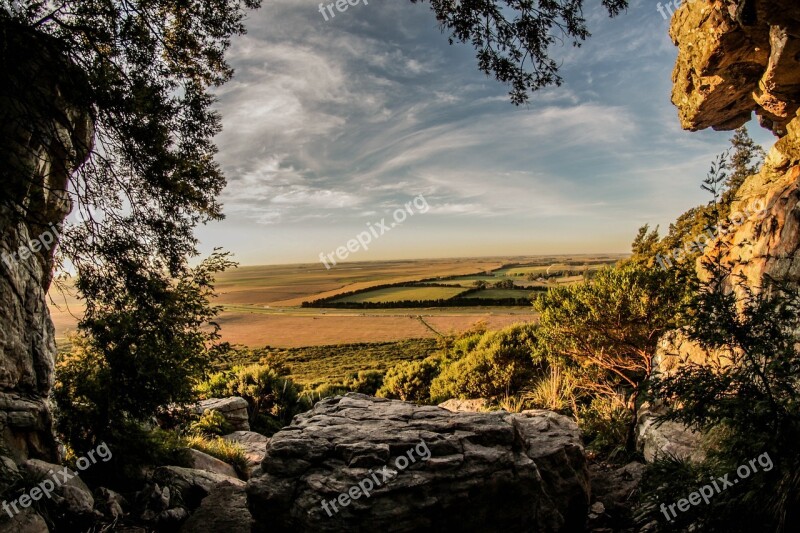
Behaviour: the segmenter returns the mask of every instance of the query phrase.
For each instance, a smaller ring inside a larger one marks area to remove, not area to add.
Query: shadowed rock
[[[249,506],[259,530],[264,531],[540,531],[582,531],[589,501],[588,472],[577,426],[571,419],[548,411],[473,413],[454,413],[435,406],[421,406],[352,393],[318,402],[312,411],[295,417],[291,425],[272,436],[260,473],[252,478],[247,489]],[[374,488],[357,496],[353,488],[371,478]],[[339,499],[341,494],[353,494],[346,506]],[[325,510],[321,502],[337,501]],[[387,477],[385,468],[395,473]]]

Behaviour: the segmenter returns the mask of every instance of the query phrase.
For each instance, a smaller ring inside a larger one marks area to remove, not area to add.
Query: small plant
[[[534,407],[563,413],[568,412],[577,412],[576,399],[579,394],[576,379],[567,374],[556,365],[550,368],[550,373],[537,382],[531,390],[525,394],[526,401]]]
[[[506,411],[510,413],[518,413],[524,411],[527,407],[527,400],[522,396],[516,395],[514,396],[504,396],[499,402],[499,407]]]
[[[221,436],[229,434],[233,432],[233,428],[223,415],[219,411],[206,409],[198,420],[190,424],[189,432],[193,434],[197,434],[207,436]]]
[[[631,414],[623,398],[610,396],[597,396],[589,404],[579,406],[576,415],[577,421],[583,433],[588,449],[610,460],[627,458],[625,443],[627,439],[628,429],[632,423]]]

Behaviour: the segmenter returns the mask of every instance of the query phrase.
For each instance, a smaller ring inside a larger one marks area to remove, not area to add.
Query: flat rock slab
[[[291,425],[274,434],[258,474],[247,483],[248,505],[255,519],[257,531],[372,531],[501,531],[518,532],[583,531],[589,504],[589,475],[577,425],[568,417],[541,410],[512,414],[501,411],[489,413],[456,413],[434,406],[426,406],[350,393],[343,397],[330,398],[317,403],[312,411],[296,416]]]

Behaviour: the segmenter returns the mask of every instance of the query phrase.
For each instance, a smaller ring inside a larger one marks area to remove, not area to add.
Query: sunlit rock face
[[[758,216],[746,217],[732,232],[722,235],[719,249],[724,253],[723,259],[732,267],[734,274],[743,274],[749,287],[759,287],[765,274],[780,281],[800,282],[800,186],[800,117],[800,4],[795,0],[775,0],[719,1],[698,0],[683,4],[673,18],[670,33],[679,51],[674,72],[673,103],[677,106],[684,129],[696,130],[706,128],[731,129],[746,123],[754,110],[762,124],[781,138],[770,151],[762,171],[746,180],[732,206],[733,213],[752,212],[752,206],[759,206]]]
[[[672,21],[670,34],[679,51],[673,76],[673,103],[677,106],[682,126],[686,129],[733,129],[747,122],[755,111],[762,125],[781,138],[770,151],[762,171],[746,180],[732,206],[732,213],[750,212],[755,204],[759,208],[758,216],[747,217],[732,231],[722,236],[719,249],[724,250],[724,258],[732,267],[735,274],[744,274],[749,286],[758,288],[764,275],[783,281],[797,282],[800,278],[800,216],[798,182],[800,171],[800,5],[796,0],[763,0],[720,1],[698,0],[685,3],[676,13]]]
[[[724,130],[733,129],[747,122],[754,110],[763,125],[780,136],[786,135],[786,125],[795,118],[800,104],[800,5],[794,0],[754,0],[725,1],[694,0],[683,4],[672,19],[670,35],[680,50],[673,74],[673,102],[678,108],[683,129],[696,130],[711,127]]]
[[[2,29],[0,55],[5,80],[0,92],[0,434],[1,454],[7,454],[20,461],[30,457],[55,460],[57,455],[52,433],[51,414],[47,399],[52,384],[55,352],[54,329],[46,303],[46,294],[52,278],[53,254],[58,237],[59,226],[72,207],[66,192],[68,176],[86,157],[92,142],[91,120],[86,112],[71,104],[77,73],[55,52],[51,44],[9,24]]]

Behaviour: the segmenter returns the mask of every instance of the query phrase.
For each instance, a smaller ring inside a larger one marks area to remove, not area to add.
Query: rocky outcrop
[[[301,415],[271,438],[261,469],[247,484],[249,506],[260,531],[293,531],[558,531],[583,530],[589,502],[589,477],[578,428],[571,419],[548,411],[473,413],[454,413],[438,407],[426,406],[350,393],[343,397],[330,398],[317,403],[312,411]]]
[[[240,397],[229,397],[227,398],[212,398],[199,402],[195,410],[196,414],[201,415],[207,410],[217,411],[224,416],[226,420],[235,431],[250,431],[247,401]]]
[[[758,114],[762,124],[780,136],[785,135],[787,124],[796,116],[800,103],[800,5],[794,0],[697,0],[683,3],[673,18],[669,34],[680,51],[673,75],[673,103],[678,107],[681,124],[685,129],[696,130],[712,127],[716,129],[734,129],[750,120],[753,110]]]
[[[5,75],[0,94],[0,251],[0,407],[0,437],[11,456],[18,462],[32,456],[52,461],[58,457],[52,434],[50,408],[46,400],[52,384],[55,351],[54,331],[45,299],[51,280],[54,248],[58,240],[59,226],[72,207],[66,191],[69,175],[87,156],[93,137],[90,117],[85,108],[77,105],[77,86],[83,78],[44,38],[4,20],[0,29],[0,67]]]
[[[747,122],[755,111],[762,125],[780,137],[770,151],[760,172],[747,178],[737,192],[731,208],[732,223],[725,228],[705,254],[718,254],[731,269],[728,289],[741,295],[745,288],[737,286],[742,279],[745,287],[756,290],[763,286],[765,277],[800,285],[800,96],[800,4],[793,0],[696,0],[683,4],[673,17],[670,34],[679,51],[673,75],[673,103],[677,106],[682,126],[686,129],[733,129]],[[654,412],[645,410],[639,416],[638,445],[648,460],[666,453],[696,459],[701,458],[697,435],[676,423],[655,424]],[[720,367],[731,363],[730,353],[708,353],[678,330],[663,336],[654,364],[659,372],[668,374],[688,363],[708,363]],[[698,275],[707,278],[702,257],[698,262]]]
[[[224,482],[244,488],[245,483],[236,478],[216,473],[193,469],[174,466],[164,466],[156,469],[152,476],[152,481],[161,487],[170,489],[164,498],[165,509],[172,507],[180,503],[191,510],[197,508],[202,500],[211,493],[215,486]]]

